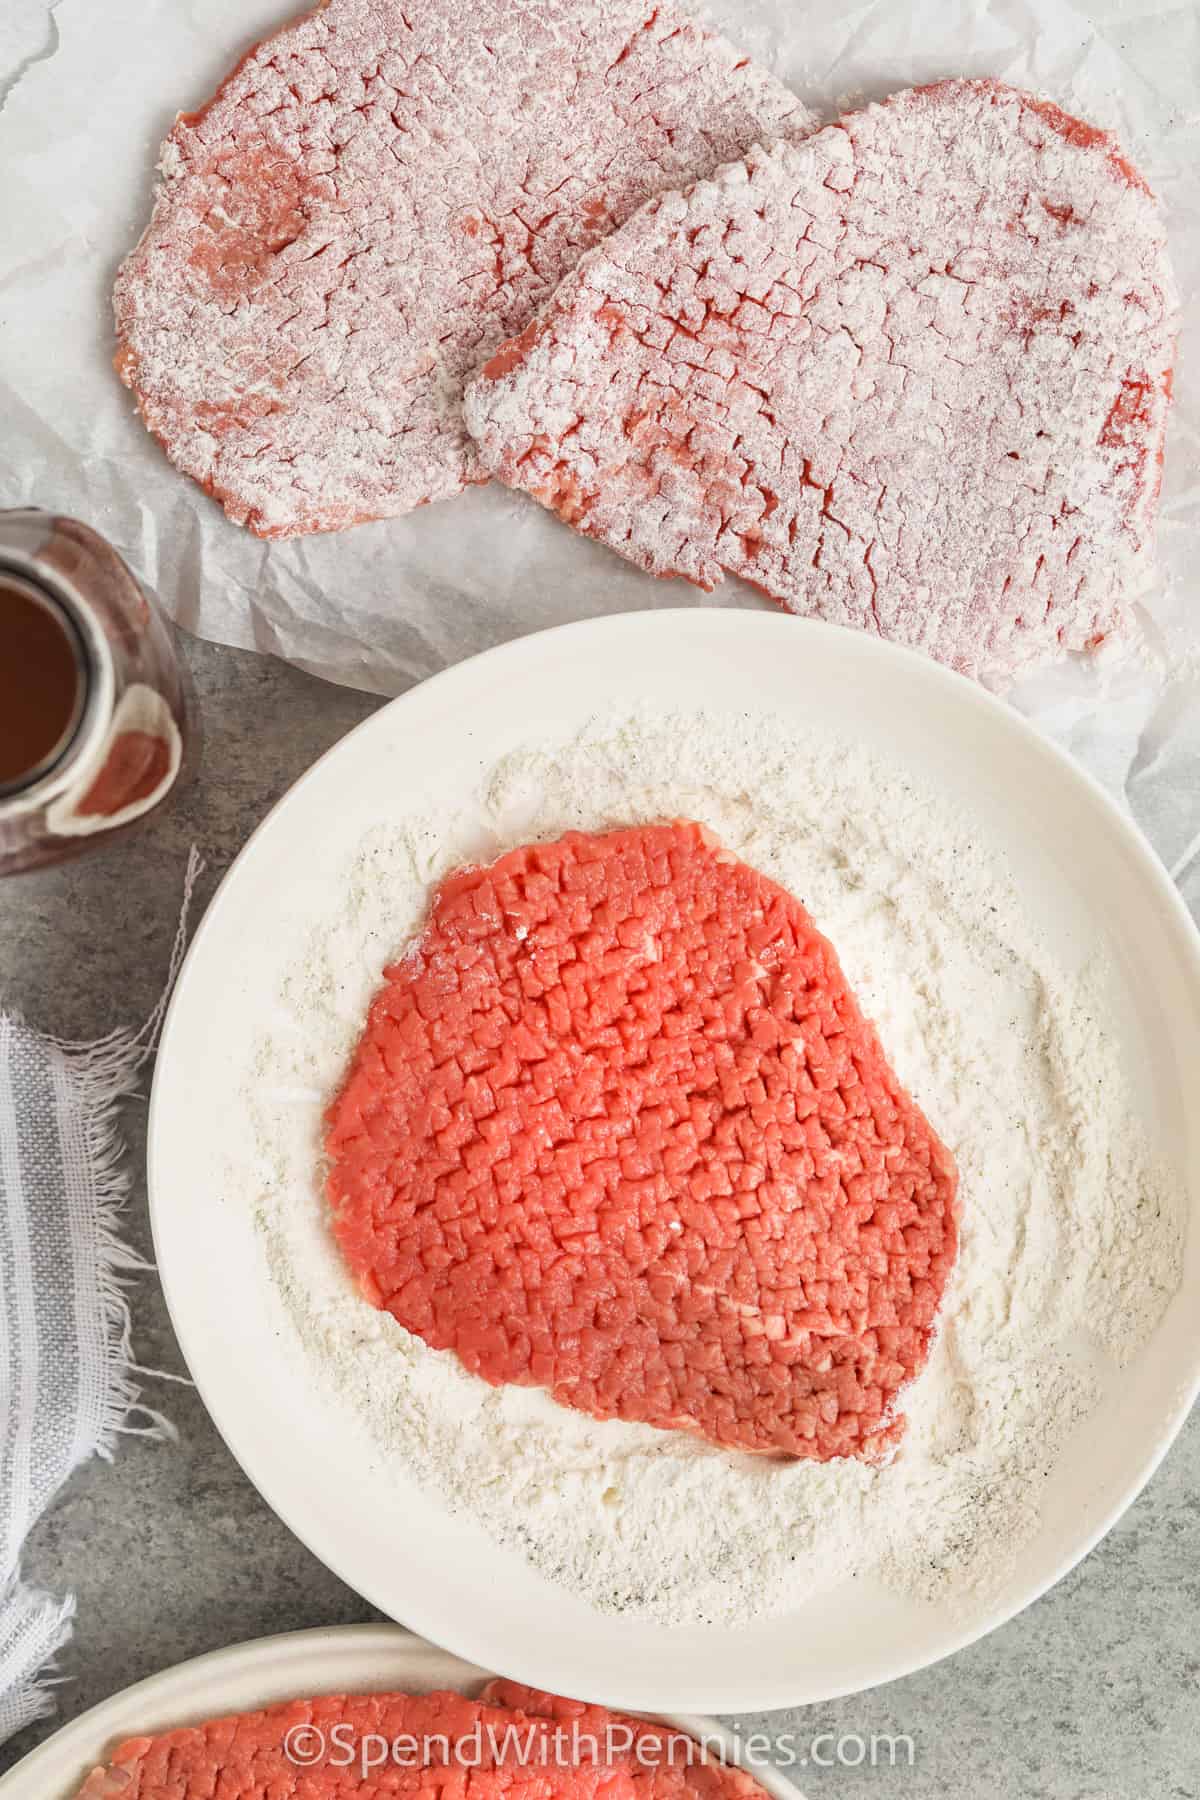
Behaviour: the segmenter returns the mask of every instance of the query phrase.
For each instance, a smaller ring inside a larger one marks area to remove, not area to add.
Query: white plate
[[[131,1736],[146,1735],[295,1698],[308,1698],[327,1693],[413,1692],[447,1687],[472,1696],[488,1678],[488,1673],[394,1626],[354,1626],[311,1630],[265,1638],[197,1657],[126,1689],[65,1726],[0,1780],[1,1800],[71,1800],[89,1770],[104,1761],[115,1745]],[[721,1740],[731,1761],[739,1749],[732,1735],[714,1720],[673,1714],[666,1722],[702,1738]],[[755,1764],[752,1773],[775,1800],[805,1800],[794,1785],[772,1769]]]
[[[1183,1287],[1147,1350],[1114,1383],[1110,1401],[1048,1487],[1042,1527],[999,1595],[949,1611],[902,1598],[863,1578],[750,1627],[664,1628],[601,1615],[491,1543],[480,1528],[384,1466],[340,1407],[321,1396],[273,1313],[255,1224],[227,1174],[254,1155],[237,1075],[313,925],[339,902],[338,873],[373,823],[466,798],[496,757],[542,730],[567,736],[600,708],[649,700],[665,709],[715,707],[786,713],[808,727],[852,728],[895,766],[972,810],[988,840],[1007,855],[1033,915],[1064,963],[1101,939],[1118,967],[1116,1025],[1152,1131],[1187,1181],[1192,1215],[1200,1211],[1200,1109],[1187,1105],[1200,1077],[1200,942],[1172,885],[1144,842],[1096,786],[1007,707],[934,663],[858,633],[747,611],[678,610],[579,623],[503,646],[432,679],[372,717],[332,750],[296,786],[247,844],[203,921],[175,993],[158,1061],[150,1120],[149,1173],[155,1240],[168,1304],[191,1370],[220,1431],[264,1497],[318,1556],[379,1608],[471,1660],[535,1684],[619,1706],[660,1712],[756,1710],[816,1701],[891,1679],[946,1655],[1003,1622],[1065,1573],[1104,1533],[1145,1482],[1175,1434],[1200,1382],[1200,1232],[1191,1230]]]

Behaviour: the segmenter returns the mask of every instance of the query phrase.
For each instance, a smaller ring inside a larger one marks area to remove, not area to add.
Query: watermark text
[[[306,1722],[292,1726],[283,1740],[286,1757],[294,1766],[354,1769],[363,1780],[379,1769],[444,1766],[470,1770],[507,1764],[521,1767],[562,1768],[632,1762],[645,1769],[737,1762],[744,1767],[805,1768],[912,1768],[917,1748],[908,1734],[821,1731],[808,1736],[795,1732],[743,1732],[734,1726],[726,1736],[697,1736],[665,1728],[648,1730],[615,1718],[598,1730],[578,1724],[514,1723],[502,1726],[480,1720],[464,1733],[386,1734],[363,1731],[343,1720],[326,1727]]]

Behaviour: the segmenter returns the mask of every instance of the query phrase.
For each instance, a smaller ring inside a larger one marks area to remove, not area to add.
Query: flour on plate
[[[337,914],[316,924],[304,960],[286,979],[276,1028],[260,1042],[247,1092],[262,1155],[258,1215],[272,1274],[301,1353],[401,1471],[594,1607],[671,1624],[739,1621],[789,1610],[820,1589],[868,1571],[903,1592],[947,1604],[998,1587],[1037,1526],[1042,1489],[1073,1428],[1103,1403],[1107,1375],[1146,1344],[1180,1280],[1184,1210],[1176,1179],[1152,1154],[1106,1025],[1106,974],[1098,965],[1069,976],[1055,966],[1031,926],[1002,862],[972,839],[970,822],[863,751],[758,715],[637,715],[598,720],[571,742],[533,745],[500,761],[459,813],[379,825],[355,855]],[[358,1297],[324,1221],[320,1139],[323,1110],[342,1077],[382,969],[420,928],[434,884],[452,868],[570,828],[597,829],[676,816],[703,821],[737,854],[796,893],[829,938],[896,1071],[959,1160],[963,1244],[929,1365],[903,1396],[910,1428],[891,1465],[780,1463],[724,1452],[689,1436],[574,1414],[535,1389],[491,1388]]]

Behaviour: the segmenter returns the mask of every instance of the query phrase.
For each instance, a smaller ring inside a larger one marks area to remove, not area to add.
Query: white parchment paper
[[[180,625],[219,642],[272,651],[326,678],[387,693],[486,646],[569,618],[706,600],[681,583],[658,583],[564,528],[530,502],[494,487],[351,533],[265,545],[226,521],[219,508],[171,468],[136,419],[131,398],[113,374],[109,296],[116,266],[148,220],[156,152],[177,110],[202,103],[238,55],[297,9],[281,0],[0,0],[0,507],[33,502],[82,517],[107,534]],[[1165,206],[1185,308],[1161,525],[1162,580],[1145,607],[1143,642],[1131,653],[1054,668],[1023,684],[1012,698],[1124,797],[1200,908],[1200,307],[1200,5],[1184,0],[867,0],[711,0],[701,9],[796,88],[821,117],[900,87],[950,74],[993,75],[1040,91],[1120,135]],[[733,582],[707,603],[761,605]]]

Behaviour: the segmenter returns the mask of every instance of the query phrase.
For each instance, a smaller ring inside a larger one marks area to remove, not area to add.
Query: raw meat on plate
[[[86,1780],[76,1800],[350,1800],[408,1796],[410,1800],[639,1800],[637,1771],[629,1756],[572,1756],[539,1695],[538,1717],[515,1709],[510,1699],[498,1705],[445,1690],[424,1694],[329,1695],[286,1703],[125,1741]],[[750,1777],[742,1776],[727,1800],[748,1800],[760,1791]],[[696,1783],[697,1800],[709,1800],[711,1785]]]

